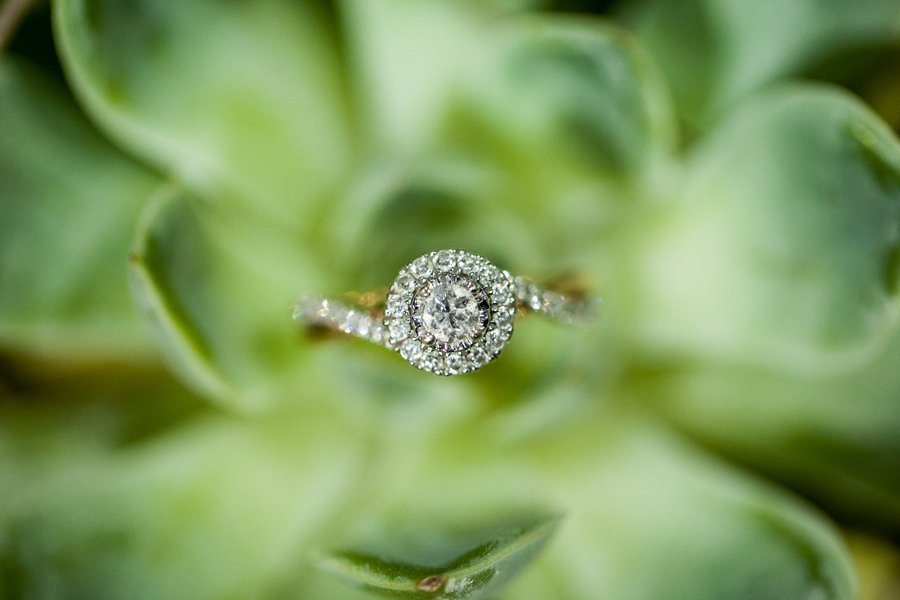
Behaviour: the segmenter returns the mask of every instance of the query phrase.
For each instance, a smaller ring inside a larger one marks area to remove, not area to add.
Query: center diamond
[[[481,287],[469,278],[454,274],[446,274],[429,280],[416,291],[412,314],[412,321],[418,336],[424,342],[446,351],[456,351],[469,347],[483,334],[490,317],[490,310],[487,295]]]

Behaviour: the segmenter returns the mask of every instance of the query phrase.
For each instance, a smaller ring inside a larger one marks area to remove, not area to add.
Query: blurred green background
[[[900,599],[900,7],[895,0],[453,0],[5,0],[0,7],[0,599],[361,599],[376,597],[530,599]],[[313,341],[292,325],[290,304],[302,292],[336,294],[385,286],[414,257],[446,246],[478,253],[515,273],[546,279],[576,275],[605,299],[601,320],[570,328],[533,317],[520,323],[502,358],[474,374],[446,379],[412,369],[399,357],[361,341]],[[439,575],[437,590],[421,589],[426,575]]]

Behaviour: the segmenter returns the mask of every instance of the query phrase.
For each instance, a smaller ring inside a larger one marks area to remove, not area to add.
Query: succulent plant
[[[894,0],[837,1],[648,0],[611,6],[601,17],[547,2],[394,0],[287,1],[54,0],[51,9],[39,4],[0,58],[0,599],[37,598],[343,598],[688,599],[889,598],[898,593],[900,508],[900,145],[890,125],[898,126],[900,15]],[[535,318],[523,323],[500,359],[474,374],[439,378],[359,340],[336,343],[306,336],[291,324],[290,305],[300,292],[337,293],[385,286],[403,264],[426,251],[453,247],[475,252],[515,272],[546,279],[572,273],[604,296],[604,317],[587,326],[568,328]],[[27,44],[50,20],[56,55],[43,56]],[[0,12],[3,32],[28,3],[10,0]]]

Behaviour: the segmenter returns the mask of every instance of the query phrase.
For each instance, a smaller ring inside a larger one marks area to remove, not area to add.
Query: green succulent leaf
[[[348,41],[356,88],[377,155],[341,196],[327,217],[338,256],[347,257],[342,270],[354,273],[353,283],[363,280],[384,285],[398,265],[440,245],[470,248],[514,268],[519,261],[533,275],[557,276],[561,268],[608,274],[611,228],[645,199],[644,193],[669,165],[674,141],[674,120],[661,79],[637,40],[613,24],[598,19],[542,15],[493,17],[444,3],[347,2]],[[436,27],[438,33],[420,41],[419,33]],[[444,25],[444,13],[456,15]]]
[[[484,5],[481,10],[429,0],[413,3],[394,0],[349,0],[343,3],[355,89],[371,139],[380,154],[459,150],[460,145],[471,143],[470,151],[501,150],[512,154],[538,146],[545,156],[560,148],[567,153],[557,162],[586,161],[608,174],[627,172],[649,156],[663,152],[672,138],[672,119],[658,74],[640,46],[626,31],[600,19],[551,16],[499,16]],[[498,147],[498,136],[509,138],[504,147]]]
[[[374,461],[368,473],[373,487],[337,545],[411,567],[402,579],[406,586],[428,575],[438,574],[454,553],[434,553],[435,540],[452,539],[465,524],[490,523],[513,510],[522,515],[534,514],[532,505],[557,507],[566,514],[553,538],[524,570],[495,596],[521,600],[605,598],[647,600],[661,597],[692,600],[778,598],[851,600],[855,584],[846,552],[838,534],[822,516],[790,496],[712,457],[624,406],[607,399],[605,407],[572,405],[549,427],[512,438],[517,423],[547,412],[561,397],[555,394],[544,407],[520,406],[480,419],[457,419],[441,428],[414,429],[411,417],[397,414],[393,425],[385,421],[381,460]],[[484,538],[456,544],[458,555]]]
[[[655,66],[641,45],[626,30],[601,19],[541,15],[511,19],[499,25],[491,36],[491,52],[476,71],[479,75],[473,93],[485,106],[486,118],[483,124],[496,139],[506,139],[509,152],[518,154],[522,162],[544,161],[552,157],[552,165],[544,164],[540,171],[552,171],[557,179],[575,170],[583,178],[603,178],[614,181],[640,179],[657,160],[670,152],[674,141],[674,126],[666,92]]]
[[[864,15],[831,0],[798,0],[771,22],[775,0],[750,11],[736,0],[645,1],[634,20],[670,79],[687,122],[700,127],[738,106],[678,164],[675,118],[651,55],[631,33],[597,19],[514,14],[530,1],[340,0],[336,2],[108,0],[55,0],[54,30],[63,66],[77,100],[103,133],[166,176],[165,187],[97,138],[60,96],[13,62],[0,62],[0,142],[0,342],[20,347],[49,345],[24,323],[113,327],[124,338],[133,331],[121,285],[129,239],[133,295],[155,326],[172,369],[196,390],[232,411],[218,413],[150,367],[138,374],[118,368],[47,384],[27,361],[0,365],[0,597],[145,598],[439,598],[675,600],[852,599],[857,588],[843,541],[825,517],[785,492],[713,457],[655,421],[651,408],[711,446],[800,487],[842,514],[865,515],[878,526],[900,524],[898,376],[900,349],[900,149],[889,129],[849,95],[813,85],[774,89],[738,104],[744,93],[865,44],[896,44],[898,23],[886,0],[863,0]],[[522,324],[502,361],[466,378],[434,378],[410,368],[395,355],[357,340],[333,345],[300,334],[289,319],[294,295],[387,285],[399,266],[437,244],[479,251],[507,269],[541,278],[575,273],[611,284],[616,323],[572,331],[538,319]],[[61,270],[38,267],[29,252],[45,248]],[[312,548],[348,548],[315,560],[308,560]],[[62,349],[70,356],[87,337]]]
[[[158,184],[153,176],[120,154],[96,133],[71,105],[63,91],[39,70],[7,57],[0,58],[0,177],[0,349],[74,360],[143,359],[151,354],[150,346],[128,296],[126,259],[129,240],[139,212]]]
[[[644,388],[656,408],[673,423],[712,448],[802,491],[842,519],[884,531],[900,532],[900,475],[896,466],[900,460],[900,378],[900,339],[896,335],[887,349],[870,364],[850,373],[843,372],[812,378],[790,376],[761,369],[696,365],[692,368],[660,375]]]
[[[476,599],[495,592],[533,558],[556,528],[558,518],[552,516],[512,529],[507,529],[499,535],[440,566],[424,566],[391,561],[372,555],[356,552],[342,552],[331,554],[320,559],[319,567],[364,587],[383,592],[392,597],[413,598]]]
[[[900,458],[900,413],[898,409],[898,305],[900,269],[900,148],[892,133],[855,99],[835,90],[817,86],[796,86],[766,93],[748,102],[698,147],[690,162],[691,173],[684,199],[652,230],[644,282],[652,308],[644,314],[655,348],[653,376],[641,382],[642,393],[680,427],[718,449],[803,490],[833,510],[852,519],[896,530],[900,525],[900,482],[895,466]]]
[[[296,282],[316,277],[303,260],[305,254],[291,234],[253,216],[221,210],[174,187],[163,191],[147,208],[133,243],[130,262],[134,290],[139,303],[154,323],[172,367],[199,391],[233,408],[252,409],[266,406],[285,390],[295,389],[305,377],[297,362],[301,357],[302,343],[290,320],[290,307],[297,292]]]
[[[646,0],[624,5],[624,14],[661,64],[677,102],[680,114],[693,124],[703,126],[742,96],[776,79],[799,74],[814,68],[827,61],[834,63],[852,62],[852,54],[888,46],[900,47],[900,18],[894,0],[864,0],[860,2],[825,0],[795,0],[788,4],[775,0],[748,3],[741,0]]]
[[[660,352],[675,350],[718,363],[741,363],[812,376],[857,369],[881,353],[897,329],[900,291],[900,144],[882,122],[855,99],[830,87],[792,86],[760,95],[738,110],[689,156],[687,184],[682,198],[647,229],[639,271],[643,295],[640,318],[644,332]]]
[[[513,581],[506,597],[519,600],[605,598],[644,600],[662,598],[701,600],[725,598],[813,598],[853,599],[855,579],[839,536],[819,515],[790,497],[716,460],[645,420],[614,419],[615,425],[600,426],[583,416],[584,425],[569,428],[564,441],[551,436],[518,450],[516,460],[545,460],[543,488],[556,490],[565,503],[567,518],[555,541],[539,558],[535,566]],[[581,450],[590,460],[570,460]]]
[[[0,546],[0,598],[53,598],[210,600],[226,597],[270,597],[266,591],[293,572],[307,548],[333,536],[336,516],[353,500],[355,483],[363,477],[365,434],[338,413],[322,405],[250,421],[197,410],[198,401],[157,371],[134,378],[120,371],[106,381],[31,395],[18,404],[7,399],[0,407]],[[159,419],[162,410],[179,416],[143,435],[133,435],[144,415]],[[293,598],[324,598],[305,586]],[[113,408],[104,397],[127,398]],[[108,383],[114,378],[126,393]],[[190,413],[173,407],[188,404]]]
[[[62,0],[55,4],[55,29],[64,65],[78,98],[101,127],[131,151],[203,195],[227,196],[251,204],[266,215],[302,225],[343,173],[350,155],[348,120],[341,85],[341,72],[326,17],[311,3],[286,3],[272,0],[256,3],[223,3],[212,1],[173,3],[162,0],[142,0],[126,4],[113,0]]]
[[[430,140],[464,81],[465,67],[468,61],[485,43],[483,32],[485,12],[463,8],[459,5],[427,0],[413,3],[400,0],[345,0],[340,3],[347,33],[347,49],[350,60],[353,88],[359,114],[372,146],[371,150],[388,155],[414,149],[421,150]]]
[[[201,227],[195,215],[190,212],[185,200],[173,189],[163,189],[148,208],[130,255],[133,287],[137,302],[154,324],[172,367],[184,378],[202,393],[227,399],[233,397],[233,392],[213,361],[211,343],[207,338],[216,331],[204,331],[202,316],[208,316],[211,309],[192,299],[209,285],[209,253],[203,245],[204,240],[189,229]],[[169,215],[173,203],[183,202],[181,219]],[[177,270],[170,269],[170,262],[176,262]],[[166,223],[156,223],[164,218]]]

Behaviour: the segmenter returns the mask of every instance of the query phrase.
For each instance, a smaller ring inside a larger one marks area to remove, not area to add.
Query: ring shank
[[[520,276],[514,276],[514,282],[517,307],[539,313],[551,318],[568,324],[581,320],[587,320],[593,317],[596,307],[599,303],[599,299],[589,297],[583,294],[563,294],[552,289],[541,287],[528,279]]]
[[[350,335],[398,351],[397,344],[391,342],[381,313],[332,298],[315,295],[306,295],[299,298],[293,307],[293,320],[300,326]],[[599,300],[580,294],[564,294],[538,285],[524,277],[516,275],[513,279],[515,287],[516,307],[521,312],[536,312],[563,323],[571,323],[592,318]]]

